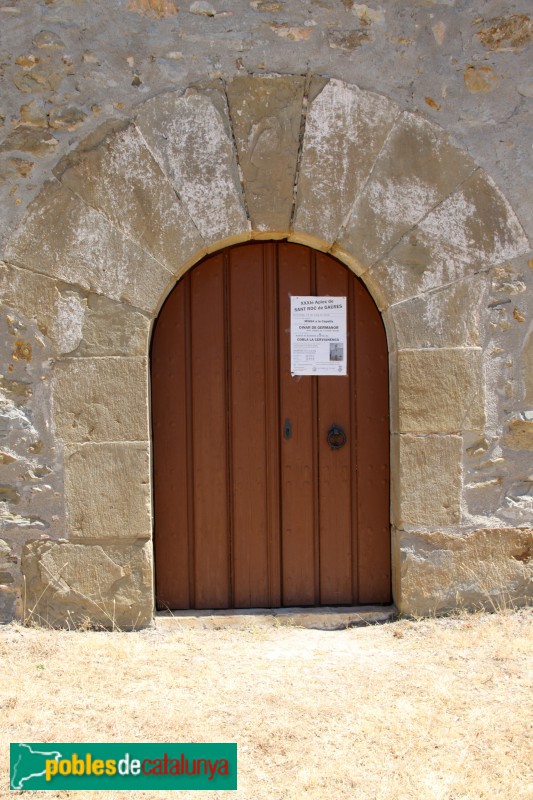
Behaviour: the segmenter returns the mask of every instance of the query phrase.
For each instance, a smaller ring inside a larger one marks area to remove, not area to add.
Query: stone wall
[[[152,617],[151,514],[147,364],[151,322],[177,278],[207,252],[250,238],[289,238],[332,253],[363,278],[383,313],[391,349],[393,574],[396,604],[405,612],[427,614],[459,605],[520,603],[531,597],[533,401],[533,257],[526,237],[532,233],[529,150],[532,81],[525,76],[533,29],[526,12],[514,3],[483,4],[446,2],[359,4],[347,1],[178,3],[167,0],[100,1],[3,2],[0,13],[7,44],[3,56],[1,269],[3,371],[0,509],[0,620],[18,616],[60,624],[144,625]]]

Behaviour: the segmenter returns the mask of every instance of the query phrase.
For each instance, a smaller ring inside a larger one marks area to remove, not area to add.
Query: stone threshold
[[[154,621],[157,628],[168,629],[173,627],[187,629],[244,629],[251,626],[278,627],[297,627],[322,630],[340,630],[353,627],[387,623],[395,619],[399,615],[395,605],[383,606],[366,606],[342,607],[319,607],[307,608],[301,607],[266,609],[189,610],[170,612],[157,612]]]

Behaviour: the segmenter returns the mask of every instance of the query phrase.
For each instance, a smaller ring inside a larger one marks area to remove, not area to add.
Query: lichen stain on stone
[[[431,208],[439,197],[433,185],[424,185],[417,181],[402,177],[394,181],[387,181],[382,184],[374,183],[366,189],[371,206],[379,209],[383,220],[394,220],[403,217],[414,224],[420,219],[426,209]],[[389,240],[390,235],[386,227],[383,225],[374,232],[381,244],[385,245]]]
[[[34,37],[33,42],[35,46],[41,49],[60,50],[65,47],[64,43],[55,32],[47,30],[42,30]]]
[[[15,63],[25,69],[31,69],[42,60],[38,58],[32,54],[26,55],[21,55],[15,58]]]
[[[22,569],[26,577],[27,597],[27,607],[52,625],[69,626],[90,617],[92,621],[107,627],[134,627],[146,625],[151,615],[151,568],[148,572],[148,583],[144,583],[144,568],[147,557],[146,547],[110,548],[109,552],[99,545],[85,545],[70,543],[64,540],[54,542],[41,540],[28,541],[22,551]]]
[[[11,158],[6,162],[4,174],[8,177],[12,176],[19,176],[23,178],[28,178],[35,164],[31,161],[26,159],[16,158]]]
[[[356,30],[346,33],[342,31],[333,30],[328,33],[328,42],[330,47],[334,49],[339,49],[349,53],[353,51],[371,39],[370,34],[365,30]]]
[[[273,153],[279,151],[280,146],[282,139],[282,129],[280,121],[274,117],[266,117],[259,123],[251,127],[248,141],[249,161],[260,170],[264,166],[264,162],[271,158]]]
[[[533,22],[527,14],[515,14],[508,17],[504,17],[490,21],[491,26],[481,30],[476,34],[482,45],[492,50],[496,51],[522,49],[533,39]]]
[[[23,323],[20,317],[17,317],[11,314],[7,314],[5,319],[6,321],[6,326],[8,331],[11,336],[18,336],[22,332],[27,330],[27,326]],[[7,303],[3,297],[3,302]]]
[[[49,124],[51,128],[61,130],[73,131],[82,125],[85,120],[87,115],[81,109],[74,107],[68,107],[65,109],[61,109],[49,114]]]
[[[55,320],[53,333],[56,340],[59,351],[63,354],[69,353],[75,350],[79,345],[82,339],[86,302],[85,300],[80,300],[77,296],[72,294],[64,297],[59,295],[56,302],[57,315]]]
[[[252,0],[250,4],[252,8],[258,11],[263,12],[277,12],[283,10],[283,3],[279,2],[272,2],[269,0]]]
[[[508,425],[508,432],[503,440],[503,444],[507,447],[513,450],[533,450],[533,420],[519,419],[511,420]]]
[[[492,608],[499,597],[524,605],[531,596],[531,569],[526,561],[522,561],[522,555],[530,550],[533,532],[531,528],[502,528],[498,529],[480,529],[461,537],[439,533],[425,533],[405,535],[401,541],[402,561],[402,603],[421,614],[429,614],[449,608],[456,608],[460,601],[462,607],[479,608],[487,605]]]
[[[25,517],[21,515],[10,512],[6,502],[0,502],[0,527],[35,528],[41,530],[45,530],[50,527],[49,523],[34,515],[32,515]]]
[[[445,38],[446,30],[446,25],[442,20],[437,23],[431,27],[433,34],[436,42],[439,46],[443,44]]]
[[[312,32],[312,27],[296,27],[287,25],[283,23],[275,23],[270,26],[271,28],[279,37],[288,39],[290,41],[305,41],[310,39]]]
[[[123,130],[117,131],[106,137],[103,143],[94,149],[82,152],[78,158],[71,156],[71,166],[64,160],[66,167],[61,174],[62,183],[78,194],[91,206],[100,211],[129,238],[151,253],[162,263],[174,269],[176,249],[181,249],[185,261],[201,247],[202,242],[185,208],[176,196],[157,162],[136,128],[131,126]]]
[[[337,80],[331,80],[311,103],[307,117],[301,157],[297,201],[296,225],[302,230],[315,228],[323,239],[333,241],[351,208],[362,183],[367,176],[397,116],[396,106],[377,94],[358,90]]]
[[[13,566],[18,563],[18,559],[17,555],[13,553],[10,543],[4,539],[0,539],[0,584],[7,584],[14,583],[15,580],[12,574]]]
[[[516,321],[520,323],[524,323],[525,322],[525,318],[520,311],[516,308],[514,308],[513,311],[513,317]]]
[[[518,553],[511,554],[511,557],[523,563],[529,563],[533,558],[533,544],[525,546],[524,550]]]
[[[31,384],[23,381],[7,379],[3,376],[0,375],[0,390],[4,399],[8,399],[18,406],[25,404],[33,394]]]
[[[24,476],[25,480],[29,480],[33,481],[40,480],[53,472],[48,466],[44,465],[39,465],[27,471]]]
[[[31,343],[25,342],[21,340],[15,341],[15,348],[11,357],[15,360],[21,360],[32,361],[32,347]]]
[[[513,484],[508,490],[504,498],[502,511],[503,515],[509,518],[521,521],[522,520],[527,523],[533,518],[533,483],[530,481],[520,481]]]
[[[192,14],[210,17],[215,17],[217,14],[216,9],[209,3],[205,0],[196,0],[189,6],[189,12]]]
[[[40,563],[41,578],[45,584],[48,580],[52,588],[61,594],[68,594],[72,591],[95,600],[99,593],[103,595],[112,594],[112,586],[125,575],[124,569],[110,558],[101,547],[95,546],[88,552],[84,546],[72,544],[63,546],[60,551],[53,550],[43,553]]]
[[[494,268],[491,275],[491,290],[496,293],[502,293],[512,295],[519,294],[525,292],[527,288],[522,275],[514,271],[510,265],[506,264],[499,267]]]
[[[171,0],[131,0],[128,4],[128,10],[149,17],[157,19],[162,19],[175,16],[180,10],[177,4]]]
[[[20,491],[19,493],[14,487],[6,485],[0,485],[0,503],[7,503],[18,504],[21,499]]]
[[[141,132],[173,184],[201,233],[210,241],[233,235],[237,230],[248,229],[249,225],[244,211],[234,149],[221,112],[207,96],[192,91],[181,97],[158,97],[144,105],[143,116],[139,121]],[[150,129],[153,125],[151,110],[160,124],[166,127],[164,144]]]
[[[32,68],[22,68],[22,72],[16,73],[13,77],[13,81],[15,85],[21,92],[29,94],[42,93],[47,93],[51,91],[57,91],[62,83],[63,75],[58,71],[59,65],[40,64],[36,61],[36,65]]]
[[[49,133],[33,126],[20,126],[9,134],[6,138],[0,145],[0,152],[6,152],[16,150],[29,153],[37,157],[44,157],[49,155],[58,144],[58,140]]]
[[[427,105],[431,108],[437,111],[441,109],[441,104],[440,104],[431,97],[427,96],[424,99]]]
[[[491,67],[482,65],[477,67],[471,65],[466,68],[464,75],[464,80],[466,88],[472,93],[487,93],[492,91],[497,87],[499,80],[498,76],[494,72]]]
[[[384,12],[380,9],[373,9],[364,4],[353,4],[351,9],[352,13],[358,17],[361,25],[369,26],[375,23],[382,23],[384,20]]]
[[[469,456],[474,457],[486,453],[489,447],[489,443],[486,437],[484,436],[473,443],[473,444],[466,448],[466,452]]]
[[[471,263],[477,261],[482,262],[490,258],[497,263],[506,259],[512,258],[527,246],[527,241],[513,212],[509,205],[499,193],[491,179],[478,174],[464,185],[462,189],[445,200],[437,210],[426,218],[420,227],[428,232],[437,239],[446,240],[448,252],[453,252],[456,267],[463,261]]]

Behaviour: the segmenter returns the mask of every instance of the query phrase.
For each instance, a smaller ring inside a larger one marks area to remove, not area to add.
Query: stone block
[[[504,496],[500,496],[501,503],[498,509],[498,514],[505,519],[509,520],[511,524],[530,524],[533,517],[533,475],[529,474],[529,477],[525,480],[519,480],[514,482],[507,486]],[[524,465],[526,469],[531,466],[530,460]]]
[[[3,305],[16,310],[19,314],[30,319],[35,319],[40,330],[43,334],[49,336],[54,324],[56,316],[56,304],[59,294],[57,281],[42,275],[18,268],[0,261],[0,301]]]
[[[55,364],[53,372],[53,418],[56,434],[66,442],[141,441],[146,442],[149,438],[148,415],[148,372],[146,358],[72,358]]]
[[[10,542],[0,538],[0,584],[6,585],[14,583],[14,574],[18,572],[18,558],[13,550]]]
[[[76,349],[81,341],[85,302],[76,288],[67,289],[61,282],[26,269],[21,269],[5,263],[0,263],[0,300],[2,304],[12,309],[19,315],[36,322],[38,329],[53,345],[54,355],[68,353]]]
[[[229,129],[229,121],[226,108],[201,91],[190,89],[183,95],[173,92],[160,95],[144,103],[136,120],[136,124],[153,155],[170,181],[206,243],[210,244],[250,229],[246,215],[235,152]]]
[[[78,356],[143,355],[147,352],[150,324],[149,317],[126,304],[111,300],[101,295],[90,294],[86,296],[75,287],[66,285],[52,278],[0,262],[0,302],[24,317],[35,320],[39,331],[51,341],[58,354],[74,353]]]
[[[145,16],[156,19],[162,19],[175,16],[180,11],[178,4],[172,0],[129,0],[127,8],[132,11]]]
[[[45,131],[39,128],[24,125],[16,128],[4,139],[0,145],[0,153],[14,151],[18,151],[31,154],[36,157],[47,157],[54,153],[55,148],[59,144],[58,139],[47,130]]]
[[[475,275],[424,295],[391,306],[384,312],[384,319],[394,328],[397,348],[402,349],[470,347],[480,346],[480,320],[487,298],[486,283],[482,275]]]
[[[513,258],[528,250],[528,241],[512,208],[490,179],[482,170],[478,170],[456,191],[435,208],[414,228],[403,237],[390,253],[370,270],[374,278],[381,283],[391,305],[434,288],[449,284],[475,272]]]
[[[4,307],[0,320],[0,347],[3,353],[3,366],[0,378],[0,441],[2,454],[0,472],[1,491],[0,508],[0,538],[4,530],[7,536],[16,535],[18,542],[28,534],[47,531],[52,535],[63,534],[64,516],[61,451],[57,449],[50,423],[51,383],[51,367],[55,354],[49,343],[38,329],[35,321],[19,314],[15,309]]]
[[[458,436],[417,436],[406,434],[393,437],[393,517],[398,527],[409,525],[454,525],[460,521],[461,514],[462,438]]]
[[[151,545],[145,541],[129,542],[118,545],[110,545],[104,542],[86,544],[37,540],[27,543],[23,549],[22,566],[26,581],[26,591],[24,615],[27,623],[33,622],[60,627],[75,627],[89,623],[93,626],[114,629],[128,629],[144,627],[150,623],[153,615]]]
[[[123,442],[125,443],[91,443],[68,446],[65,453],[65,498],[71,538],[117,539],[124,538],[148,538],[151,533],[150,492],[150,465],[148,444]]]
[[[398,352],[399,431],[403,433],[409,432],[428,433],[455,433],[467,430],[481,430],[485,422],[481,350],[477,348],[465,349],[459,348],[439,349],[430,348],[418,350],[402,350]]]
[[[149,311],[156,309],[172,278],[168,270],[109,223],[105,217],[57,182],[50,181],[29,208],[25,220],[9,240],[6,250],[6,261],[47,275]]]
[[[230,111],[240,167],[242,171],[246,200],[253,229],[283,232],[289,230],[292,211],[305,81],[304,77],[257,77],[245,76],[234,78],[228,85],[227,90]]]
[[[523,367],[523,371],[525,387],[525,402],[533,406],[533,331],[531,331],[525,341],[522,352]]]
[[[483,529],[461,535],[436,532],[412,533],[397,530],[393,534],[393,546],[399,565],[401,588],[395,599],[400,612],[417,616],[427,616],[459,608],[474,610],[501,610],[527,604],[533,599],[533,529],[529,528]]]
[[[0,586],[0,623],[7,623],[12,621],[16,617],[17,603],[20,593],[19,589],[9,586]]]
[[[334,242],[372,168],[398,113],[397,107],[384,97],[367,91],[362,91],[339,80],[330,80],[310,104],[306,120],[299,171],[294,230],[310,234],[330,243]]]
[[[508,425],[508,430],[502,441],[504,446],[512,450],[533,450],[533,418],[529,419],[516,418],[510,421]]]
[[[203,241],[185,208],[177,197],[173,188],[145,144],[136,128],[130,126],[124,130],[115,130],[108,133],[105,125],[103,140],[96,146],[84,149],[82,145],[59,164],[54,172],[61,182],[90,205],[103,213],[123,234],[149,253],[172,273],[177,273],[183,264],[188,264],[203,248]]]
[[[446,197],[476,169],[475,162],[465,153],[451,145],[447,136],[442,130],[422,117],[411,113],[401,113],[378,158],[368,181],[356,201],[339,241],[342,246],[351,251],[364,263],[369,266],[385,254],[401,236],[424,217],[434,206]]]
[[[89,294],[86,299],[80,343],[75,352],[75,356],[127,356],[144,355],[148,352],[150,331],[150,318],[146,315],[133,309],[128,305],[113,301],[103,296],[93,294]]]

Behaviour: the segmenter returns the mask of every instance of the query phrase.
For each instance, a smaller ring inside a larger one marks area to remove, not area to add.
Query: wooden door
[[[153,335],[151,365],[153,437],[156,588],[157,608],[186,609],[337,605],[390,602],[388,363],[386,339],[381,316],[365,287],[348,269],[331,257],[296,244],[268,242],[240,245],[209,256],[179,280],[158,317]],[[344,296],[348,298],[348,376],[290,376],[290,295]],[[334,451],[327,442],[327,432],[334,423],[346,432],[346,445]]]

